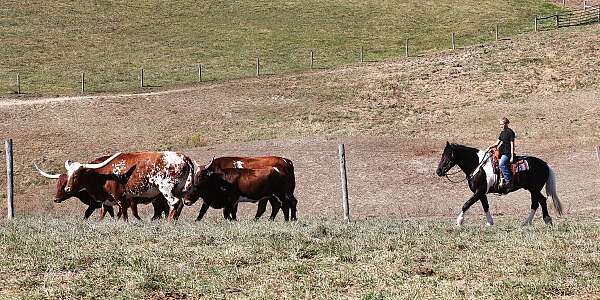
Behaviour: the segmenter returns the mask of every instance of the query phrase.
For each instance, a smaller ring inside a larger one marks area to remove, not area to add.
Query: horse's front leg
[[[464,215],[467,210],[476,202],[482,197],[480,196],[485,194],[476,193],[465,202],[462,208],[462,210],[456,220],[458,226],[460,226],[463,224],[464,220]]]

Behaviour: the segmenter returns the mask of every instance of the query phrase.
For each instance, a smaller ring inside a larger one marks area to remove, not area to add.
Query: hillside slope
[[[298,189],[307,207],[327,207],[314,214],[335,215],[337,192],[336,165],[335,142],[356,143],[358,161],[350,163],[363,167],[362,162],[373,160],[372,169],[354,171],[354,188],[372,202],[361,202],[368,207],[360,215],[383,214],[407,216],[412,212],[402,212],[402,205],[394,199],[400,197],[409,204],[449,189],[432,176],[440,147],[447,140],[483,147],[494,141],[498,130],[497,119],[504,114],[511,118],[518,135],[518,152],[536,154],[573,171],[565,180],[574,184],[572,194],[566,196],[585,205],[597,193],[595,171],[586,159],[600,139],[597,101],[600,97],[597,87],[600,82],[600,25],[584,27],[524,35],[497,43],[400,60],[285,76],[240,80],[202,85],[194,89],[154,95],[101,96],[87,99],[47,100],[46,104],[18,105],[10,99],[0,101],[0,119],[11,121],[0,124],[0,135],[14,138],[16,153],[16,183],[22,211],[45,211],[65,208],[42,199],[50,199],[52,184],[36,175],[31,166],[34,160],[51,171],[60,171],[65,159],[88,160],[113,151],[174,149],[188,153],[198,160],[226,154],[277,154],[289,156],[296,162],[301,180]],[[438,207],[432,199],[416,216],[444,215],[455,209],[441,208],[432,213],[427,207]],[[451,190],[457,197],[451,204],[454,208],[466,194],[463,186]],[[381,201],[394,203],[394,211],[375,205]],[[313,169],[327,163],[328,174],[320,175]],[[397,158],[403,161],[392,169],[386,169],[386,163]],[[432,191],[424,190],[424,184],[436,186]],[[589,168],[581,169],[579,164],[587,164]],[[578,181],[579,175],[584,175],[585,181]]]

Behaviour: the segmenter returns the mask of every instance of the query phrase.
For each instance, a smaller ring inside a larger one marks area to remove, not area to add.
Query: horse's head
[[[456,165],[455,156],[455,152],[453,147],[448,141],[447,143],[442,154],[442,156],[437,168],[436,173],[439,176],[445,176],[450,169]]]

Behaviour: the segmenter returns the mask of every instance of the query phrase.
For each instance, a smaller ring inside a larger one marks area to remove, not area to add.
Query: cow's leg
[[[292,221],[296,221],[297,219],[297,200],[293,194],[289,194],[288,196],[290,197],[291,205],[291,219]]]
[[[277,198],[273,197],[272,196],[269,200],[270,203],[272,208],[271,215],[269,218],[271,221],[274,221],[278,212],[281,207],[281,203],[280,202]]]
[[[458,226],[462,226],[464,219],[464,215],[469,208],[476,202],[480,199],[483,194],[476,193],[467,200],[463,205],[461,213],[459,215],[456,220]]]
[[[201,207],[200,211],[196,219],[196,221],[201,221],[204,216],[209,208],[211,206],[207,205],[209,204],[203,203]]]
[[[163,209],[162,208],[159,204],[152,201],[151,203],[153,207],[153,216],[151,217],[151,221],[153,221],[161,218],[162,216]]]
[[[170,204],[171,208],[170,207],[169,219],[174,221],[178,220],[178,219],[181,214],[183,207],[183,201],[179,200],[177,200],[179,201],[173,204]]]
[[[489,226],[493,225],[494,224],[492,214],[490,210],[488,201],[486,195],[484,195],[480,197],[480,200],[484,211],[486,215],[486,225]]]
[[[287,200],[289,199],[286,199],[285,195],[278,195],[280,196],[275,196],[282,204],[282,206],[281,206],[284,216],[284,221],[289,221],[290,209],[290,201]]]
[[[125,201],[127,200],[123,201],[119,201],[118,203],[120,204],[119,207],[121,209],[123,220],[126,222],[128,222],[128,207],[129,201]]]
[[[130,204],[133,216],[137,219],[141,221],[142,220],[139,215],[138,212],[137,207],[137,203],[132,199],[131,201],[130,199]]]
[[[96,209],[97,208],[92,205],[89,205],[87,209],[85,211],[84,216],[84,220],[87,220]]]
[[[258,221],[257,220],[263,215],[266,210],[267,203],[270,201],[270,198],[263,198],[259,200],[258,205],[257,211],[254,220]]]
[[[223,216],[225,220],[231,220],[231,206],[228,205],[223,208]]]
[[[113,206],[106,205],[102,204],[102,213],[104,214],[103,217],[104,219],[104,216],[107,212],[113,219],[115,216]]]
[[[231,220],[236,221],[237,221],[237,217],[238,203],[236,203],[232,205],[230,212],[230,216]]]

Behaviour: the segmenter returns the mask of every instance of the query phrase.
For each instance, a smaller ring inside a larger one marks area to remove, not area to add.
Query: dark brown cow
[[[222,157],[214,159],[210,165],[217,170],[229,168],[246,169],[257,169],[273,167],[285,178],[285,188],[287,192],[285,199],[281,199],[282,202],[285,201],[289,202],[289,209],[283,211],[285,216],[291,208],[291,220],[297,220],[297,201],[294,195],[295,185],[295,178],[294,167],[292,161],[286,158],[275,156],[264,156],[262,157]],[[259,219],[265,211],[268,199],[258,200],[258,208],[255,216],[255,220]],[[272,210],[270,219],[274,220],[281,205],[279,201],[271,202]],[[196,221],[201,220],[208,209],[211,206],[205,202],[202,206]],[[233,209],[237,210],[237,206]]]
[[[124,220],[128,220],[127,209],[131,199],[144,198],[150,201],[161,194],[172,208],[168,218],[177,219],[183,203],[181,199],[191,188],[194,175],[194,162],[186,156],[175,152],[165,151],[167,152],[147,152],[117,153],[99,164],[84,164],[69,161],[65,162],[68,178],[65,188],[66,192],[86,190],[96,199],[107,199],[114,204],[119,204],[122,208]],[[109,180],[119,183],[108,189],[105,184]]]
[[[206,205],[215,208],[224,208],[224,218],[236,220],[236,211],[238,202],[247,202],[270,201],[274,209],[278,209],[281,204],[283,208],[285,221],[289,220],[288,210],[290,201],[285,199],[289,199],[289,177],[284,174],[276,167],[272,167],[256,169],[218,168],[211,164],[209,166],[201,168],[196,174],[193,187],[190,193],[188,193],[184,199],[185,205],[191,205],[201,197]],[[199,218],[205,213],[205,209],[200,215]]]
[[[88,219],[95,210],[99,208],[101,209],[100,216],[101,221],[107,213],[114,218],[114,211],[112,206],[105,204],[105,199],[95,199],[85,190],[76,191],[75,193],[65,191],[65,187],[67,183],[68,176],[65,174],[49,174],[43,171],[34,163],[35,167],[42,176],[52,179],[57,179],[54,203],[60,203],[72,197],[75,197],[88,206],[84,214],[84,219]],[[154,212],[152,220],[160,219],[163,212],[167,217],[169,213],[169,207],[162,195],[152,200]],[[146,204],[148,203],[146,199],[133,198],[130,202],[133,214],[137,219],[141,219],[138,214],[137,209],[137,204],[142,203]],[[111,180],[105,182],[106,188],[107,189],[115,188],[117,183]],[[103,156],[92,161],[91,163],[98,163],[106,160],[109,156]],[[123,214],[120,209],[117,215],[119,217]]]

